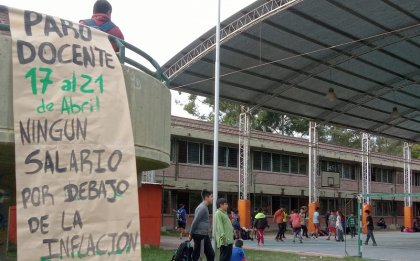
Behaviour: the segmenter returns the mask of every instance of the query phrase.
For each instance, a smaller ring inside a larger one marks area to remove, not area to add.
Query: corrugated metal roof
[[[408,0],[391,1],[387,0],[351,0],[347,1],[335,0],[305,0],[289,8],[276,13],[224,42],[221,47],[221,74],[220,97],[224,99],[279,112],[303,117],[315,120],[321,123],[329,123],[414,142],[420,141],[420,2]],[[210,48],[205,53],[173,76],[171,88],[207,96],[213,96],[214,88],[214,48]],[[215,33],[213,28],[184,49],[163,66],[167,69],[186,54]],[[224,21],[222,27],[238,19],[245,14],[268,1],[259,0]],[[324,95],[333,87],[338,99],[331,102]],[[395,106],[401,114],[395,118],[389,115]]]

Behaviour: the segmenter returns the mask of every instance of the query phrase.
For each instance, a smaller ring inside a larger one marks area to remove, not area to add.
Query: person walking
[[[331,212],[335,212],[332,210],[328,210],[325,215],[324,218],[327,229],[329,226],[329,217],[331,213]]]
[[[339,242],[344,242],[344,236],[343,238],[344,232],[343,224],[342,222],[343,216],[340,210],[338,210],[336,214],[336,225],[337,237],[336,241]]]
[[[319,237],[318,236],[320,231],[319,213],[319,207],[316,207],[315,212],[313,214],[313,222],[315,230],[314,234],[312,236],[314,239]]]
[[[186,211],[185,206],[184,204],[180,204],[178,210],[176,210],[177,228],[177,230],[180,234],[180,239],[182,239],[184,234],[185,234],[186,224]]]
[[[336,216],[333,209],[330,213],[328,216],[328,236],[327,240],[330,240],[331,235],[334,234],[334,238],[337,239],[336,228]]]
[[[377,246],[377,244],[373,233],[374,227],[374,225],[370,210],[366,209],[365,212],[367,216],[366,219],[367,235],[366,240],[364,244],[367,245],[368,245],[369,239],[371,238],[373,242],[373,246]]]
[[[285,209],[283,209],[284,213],[283,223],[282,228],[282,232],[280,238],[284,240],[285,238],[286,240],[285,233],[287,228],[288,216],[288,215]]]
[[[219,198],[217,201],[217,205],[218,209],[215,214],[216,226],[216,246],[219,251],[220,255],[220,261],[230,261],[232,253],[232,247],[234,242],[233,237],[233,227],[230,219],[227,213],[228,204],[225,198]]]
[[[97,0],[93,7],[93,13],[92,18],[79,21],[79,23],[88,26],[96,28],[104,32],[114,36],[120,39],[124,40],[124,36],[119,27],[114,24],[111,20],[112,8],[111,4],[106,0]],[[117,44],[111,41],[113,48],[117,53],[119,50]]]
[[[309,238],[308,234],[307,223],[307,209],[304,207],[302,207],[299,214],[300,216],[301,221],[302,237],[305,236],[307,237],[305,238]]]
[[[257,240],[258,246],[264,246],[264,232],[265,228],[269,227],[268,224],[266,216],[263,212],[262,209],[259,209],[259,210],[255,217],[253,226],[257,231]]]
[[[282,237],[284,226],[283,227],[284,219],[284,212],[283,208],[279,208],[274,214],[273,218],[273,222],[277,224],[278,228],[278,231],[275,238],[276,241],[283,241]]]
[[[355,236],[355,217],[352,215],[354,214],[350,214],[348,218],[347,217],[347,222],[350,232],[352,240]]]
[[[215,255],[214,251],[212,247],[211,242],[209,235],[209,227],[210,229],[209,220],[209,215],[208,206],[212,204],[213,198],[212,193],[204,189],[201,193],[202,200],[203,200],[195,210],[195,213],[193,221],[191,225],[190,234],[189,239],[194,241],[193,261],[198,261],[200,257],[201,249],[201,243],[203,240],[204,251],[207,261],[214,261]]]
[[[291,225],[293,230],[294,237],[293,239],[293,243],[295,243],[296,238],[299,237],[300,243],[302,243],[301,226],[301,216],[299,212],[295,209],[296,210],[293,210],[291,215],[290,216]]]

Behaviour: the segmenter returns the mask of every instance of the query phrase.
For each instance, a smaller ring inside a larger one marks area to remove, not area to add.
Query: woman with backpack
[[[180,234],[180,239],[182,239],[184,234],[185,234],[186,224],[186,210],[184,204],[180,204],[178,210],[174,210],[176,214],[177,226],[176,228],[177,230]]]

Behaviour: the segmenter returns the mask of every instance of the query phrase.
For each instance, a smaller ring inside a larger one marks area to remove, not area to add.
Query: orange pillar
[[[370,210],[371,215],[373,215],[372,209],[372,205],[370,204],[364,204],[362,208],[362,231],[365,235],[367,233],[366,220],[367,214],[366,216],[365,210]]]
[[[238,209],[240,220],[240,226],[242,227],[251,228],[251,201],[249,200],[244,200],[240,199],[239,201],[238,199]]]
[[[404,207],[404,227],[408,228],[412,228],[413,226],[413,208],[411,207]]]
[[[309,218],[307,228],[308,226],[308,232],[310,233],[314,233],[315,231],[313,220],[313,215],[317,207],[320,207],[319,202],[310,202],[308,206],[308,216]]]

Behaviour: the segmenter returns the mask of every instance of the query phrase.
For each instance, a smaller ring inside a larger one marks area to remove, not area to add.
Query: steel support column
[[[404,149],[403,153],[404,157],[404,193],[407,194],[411,194],[412,192],[412,183],[411,162],[411,149],[410,145],[406,142],[404,142]],[[412,199],[410,196],[406,196],[404,202],[404,206],[407,207],[412,207]]]
[[[309,174],[308,172],[309,180],[309,194],[308,192],[309,198],[308,211],[309,216],[308,225],[308,232],[312,234],[315,232],[315,227],[313,221],[313,217],[314,213],[319,206],[318,180],[318,150],[319,146],[318,139],[317,124],[311,121],[309,124]]]
[[[309,203],[314,203],[319,201],[318,184],[318,149],[319,145],[318,140],[317,123],[311,121],[309,128]]]
[[[250,149],[249,145],[250,141],[250,115],[248,111],[245,111],[245,107],[241,107],[243,112],[240,114],[239,121],[239,190],[238,199],[249,200],[250,168]]]
[[[238,209],[241,220],[240,218],[241,227],[251,227],[251,203],[249,199],[250,179],[251,175],[250,164],[250,113],[248,108],[242,107],[242,112],[239,117],[239,174]]]
[[[367,194],[371,193],[371,174],[369,157],[370,151],[369,139],[370,140],[369,134],[363,132],[362,137],[362,194]],[[364,197],[364,204],[370,204],[371,202],[370,198],[366,197],[365,199]]]
[[[362,136],[362,194],[367,194],[371,193],[371,180],[370,157],[370,137],[368,133],[363,133]],[[367,213],[366,215],[365,211],[372,211],[371,199],[369,196],[364,198],[363,197],[362,215],[363,233],[367,233],[367,227],[365,226],[367,218]]]
[[[404,194],[412,194],[412,182],[411,161],[411,147],[408,142],[404,142],[403,154],[404,160]],[[412,201],[412,197],[410,196],[405,196],[404,199],[404,226],[408,228],[412,228],[413,224],[413,216]]]

